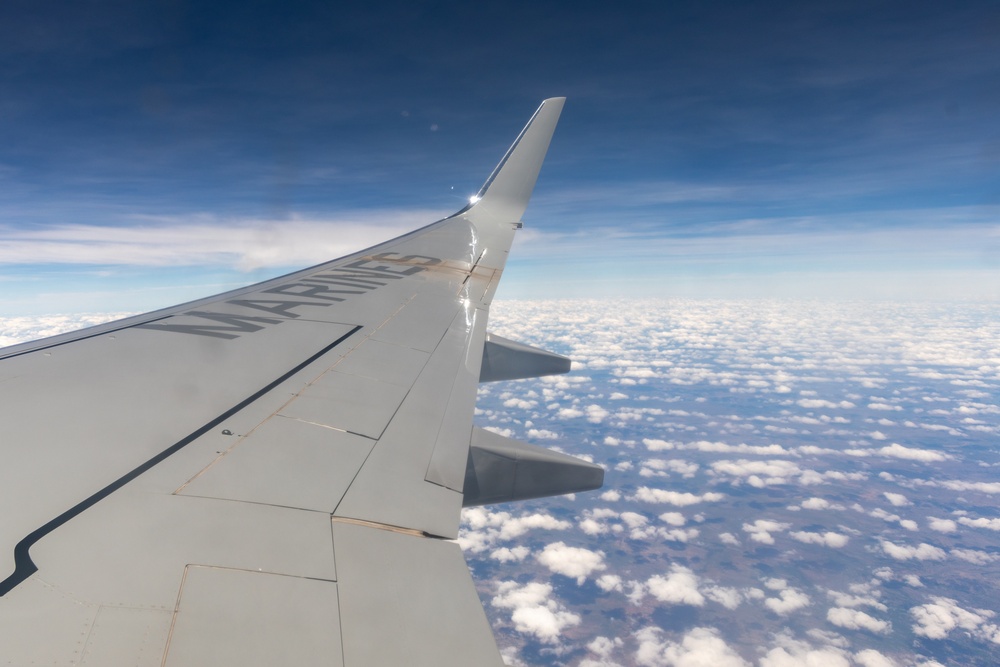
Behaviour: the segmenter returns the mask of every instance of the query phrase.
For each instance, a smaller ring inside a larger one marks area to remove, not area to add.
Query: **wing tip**
[[[558,120],[565,102],[566,97],[554,97],[543,100],[470,204],[463,212],[476,219],[485,219],[497,222],[516,222],[520,220],[531,196]]]

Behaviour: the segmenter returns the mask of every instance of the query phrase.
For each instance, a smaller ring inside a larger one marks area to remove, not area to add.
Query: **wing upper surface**
[[[12,647],[10,664],[274,664],[274,655],[296,656],[296,664],[388,664],[409,655],[408,664],[500,664],[498,655],[458,546],[429,537],[456,537],[490,302],[563,102],[558,99],[544,102],[472,205],[452,217],[362,252],[250,287],[71,334],[0,350],[0,412],[7,463],[0,471],[0,501],[6,512],[0,533],[0,646]],[[391,647],[369,646],[369,641],[406,623],[415,629]],[[394,591],[403,591],[407,603],[384,615]]]

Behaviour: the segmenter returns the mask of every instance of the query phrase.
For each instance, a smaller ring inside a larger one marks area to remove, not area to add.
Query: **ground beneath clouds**
[[[508,663],[534,665],[864,665],[991,665],[999,661],[1000,487],[996,442],[1000,433],[1000,320],[993,305],[675,300],[671,301],[575,301],[498,302],[491,315],[491,331],[572,356],[579,363],[569,376],[482,386],[477,423],[509,436],[573,453],[600,463],[609,470],[603,492],[465,511],[461,541]]]

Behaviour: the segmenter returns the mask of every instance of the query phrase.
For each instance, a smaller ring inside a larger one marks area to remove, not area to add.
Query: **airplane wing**
[[[155,312],[0,350],[0,664],[165,667],[311,665],[498,665],[503,664],[456,539],[461,507],[598,488],[604,479],[599,467],[473,427],[477,383],[567,372],[568,359],[487,333],[489,306],[563,105],[557,98],[544,101],[471,204],[451,217],[362,252],[245,288]]]

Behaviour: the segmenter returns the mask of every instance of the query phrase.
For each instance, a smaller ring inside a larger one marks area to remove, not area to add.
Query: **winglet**
[[[487,180],[464,213],[468,217],[476,221],[509,222],[518,222],[526,209],[552,136],[564,104],[565,98],[560,97],[544,100]]]

